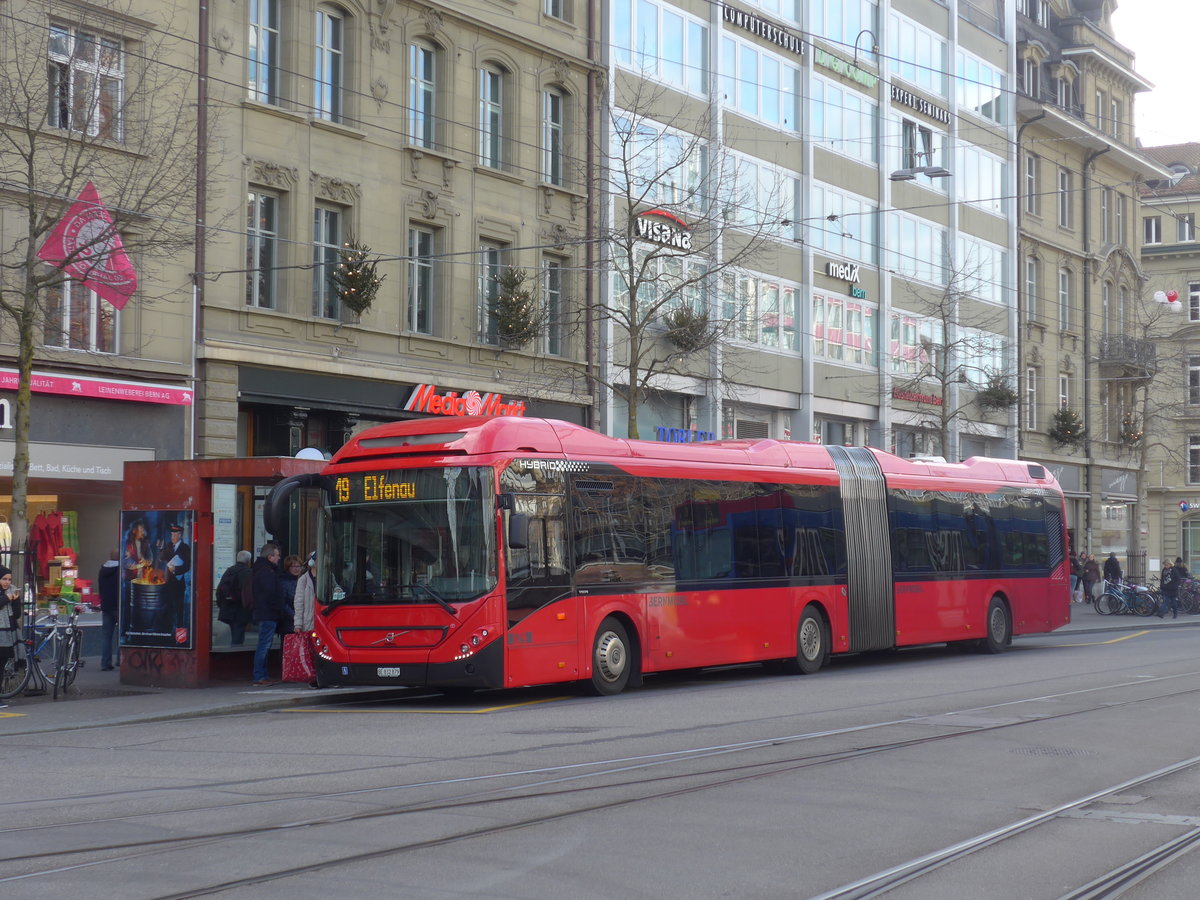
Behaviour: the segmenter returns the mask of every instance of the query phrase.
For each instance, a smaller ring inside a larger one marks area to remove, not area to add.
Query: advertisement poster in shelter
[[[185,510],[123,510],[121,514],[121,576],[119,625],[120,643],[125,646],[192,648],[194,633],[194,608],[191,573],[194,512]]]

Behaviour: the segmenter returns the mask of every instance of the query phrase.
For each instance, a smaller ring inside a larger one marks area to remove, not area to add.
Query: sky
[[[1155,86],[1153,90],[1138,93],[1135,100],[1135,135],[1147,147],[1188,142],[1200,142],[1200,92],[1198,88],[1200,64],[1196,49],[1200,46],[1200,3],[1195,0],[1120,0],[1112,18],[1114,38],[1135,53],[1134,70]]]

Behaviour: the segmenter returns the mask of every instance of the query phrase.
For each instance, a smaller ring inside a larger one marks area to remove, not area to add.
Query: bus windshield
[[[359,472],[334,477],[334,491],[322,518],[319,538],[322,550],[318,570],[318,597],[332,604],[447,604],[475,599],[495,587],[497,580],[493,471],[485,467],[449,467],[424,469]]]

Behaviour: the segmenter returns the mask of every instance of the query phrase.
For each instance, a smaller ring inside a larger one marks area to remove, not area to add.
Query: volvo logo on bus
[[[652,209],[639,214],[634,221],[636,234],[639,239],[669,248],[688,252],[692,251],[692,230],[685,222],[666,210]]]

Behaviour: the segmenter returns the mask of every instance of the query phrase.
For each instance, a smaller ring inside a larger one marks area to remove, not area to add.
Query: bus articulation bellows
[[[315,638],[319,683],[423,686],[448,692],[582,681],[599,694],[615,694],[653,672],[758,661],[789,672],[814,673],[834,654],[960,641],[994,653],[1004,651],[1015,634],[1048,632],[1069,622],[1069,578],[1063,496],[1052,475],[1040,464],[976,457],[959,464],[905,460],[875,449],[760,440],[682,444],[613,439],[566,422],[518,417],[433,417],[377,426],[352,438],[319,475],[296,476],[277,485],[266,502],[266,526],[276,533],[297,487],[320,491]]]

